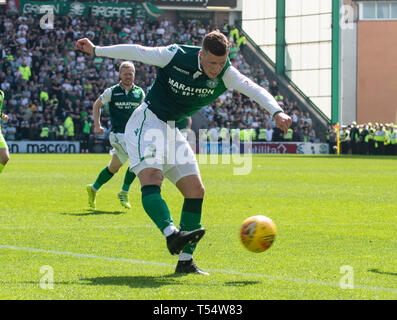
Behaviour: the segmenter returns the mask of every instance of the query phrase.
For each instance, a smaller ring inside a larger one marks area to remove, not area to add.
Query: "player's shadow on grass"
[[[128,286],[132,288],[155,288],[160,287],[166,285],[177,285],[181,283],[173,280],[172,277],[166,276],[111,276],[109,277],[83,278],[79,280],[85,282],[82,284],[91,285],[97,285],[104,286],[102,285],[121,286]]]
[[[241,287],[251,285],[255,285],[260,283],[260,281],[228,281],[230,282],[225,282],[225,285],[228,286],[234,286]]]
[[[79,217],[83,216],[100,215],[106,214],[111,215],[117,215],[124,214],[127,212],[119,211],[111,211],[95,210],[87,209],[86,212],[80,213],[59,213],[62,215],[67,215]]]
[[[368,269],[369,272],[380,274],[386,275],[397,276],[397,273],[388,272],[377,270],[379,269]]]

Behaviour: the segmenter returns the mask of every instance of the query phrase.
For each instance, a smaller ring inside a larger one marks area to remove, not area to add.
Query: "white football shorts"
[[[134,111],[126,125],[125,134],[125,142],[130,162],[130,168],[137,176],[144,168],[155,168],[161,170],[166,178],[175,184],[180,179],[186,176],[193,175],[200,175],[199,169],[196,157],[190,145],[186,139],[176,127],[171,122],[167,123],[161,120],[149,109],[147,104],[143,103]]]
[[[128,155],[124,137],[124,133],[118,133],[110,132],[109,137],[109,141],[112,147],[114,147],[109,151],[110,155],[116,155],[123,164],[128,160]]]

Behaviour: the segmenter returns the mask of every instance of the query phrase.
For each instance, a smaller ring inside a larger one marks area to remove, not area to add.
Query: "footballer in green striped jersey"
[[[270,113],[278,127],[286,133],[291,124],[291,118],[285,114],[274,98],[264,89],[242,74],[230,64],[228,57],[230,44],[225,35],[218,31],[213,31],[204,36],[202,47],[186,46],[174,44],[163,47],[147,47],[139,45],[117,45],[97,48],[88,38],[78,40],[76,44],[77,49],[92,55],[137,61],[158,67],[157,76],[142,105],[137,108],[130,118],[126,126],[125,139],[130,161],[130,167],[140,180],[142,187],[142,203],[146,212],[166,238],[167,247],[171,254],[180,254],[175,273],[182,274],[192,273],[208,275],[193,263],[193,253],[198,242],[206,232],[201,226],[201,219],[204,190],[196,157],[188,142],[173,124],[190,116],[213,101],[228,89],[234,89],[251,98]],[[174,183],[184,197],[179,231],[174,224],[168,207],[161,195],[161,187],[164,176]],[[160,136],[165,137],[163,145],[152,142]],[[173,134],[169,135],[170,130]]]
[[[2,134],[1,127],[2,122],[4,121],[8,121],[8,117],[7,115],[2,113],[3,104],[5,96],[3,91],[1,89],[0,91],[0,173],[2,172],[10,157],[8,147],[6,142]]]
[[[94,183],[86,186],[89,204],[92,209],[96,209],[96,194],[104,184],[110,180],[119,170],[128,159],[128,155],[124,140],[124,133],[126,124],[134,110],[142,103],[145,96],[144,91],[138,86],[134,85],[135,73],[135,68],[132,62],[124,61],[119,68],[120,83],[106,89],[100,97],[95,102],[93,106],[94,130],[94,134],[104,134],[104,129],[100,122],[101,108],[107,104],[109,107],[110,118],[112,129],[109,135],[109,140],[112,147],[110,153],[112,157],[109,163],[100,173]],[[121,205],[127,209],[131,208],[128,198],[128,194],[130,187],[136,176],[133,172],[127,169],[124,179],[123,185],[118,195]]]

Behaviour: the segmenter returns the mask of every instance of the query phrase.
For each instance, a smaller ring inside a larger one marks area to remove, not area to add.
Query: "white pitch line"
[[[151,225],[138,225],[128,226],[124,225],[120,226],[119,225],[111,226],[103,226],[99,225],[93,226],[82,226],[76,225],[74,226],[55,226],[57,227],[51,226],[0,226],[0,230],[2,229],[6,230],[23,229],[21,230],[30,229],[57,229],[55,230],[62,229],[86,229],[90,228],[90,229],[94,228],[103,229],[127,229],[148,228],[155,228]]]
[[[87,254],[82,254],[78,253],[57,251],[40,249],[5,245],[0,245],[0,249],[8,249],[32,252],[36,252],[48,254],[55,254],[83,258],[97,259],[111,261],[123,262],[156,266],[175,268],[175,265],[163,263],[138,260],[126,258],[122,258],[106,257]],[[340,287],[339,283],[330,282],[324,281],[312,280],[297,278],[292,278],[275,276],[262,274],[248,273],[239,272],[228,270],[206,269],[211,272],[227,274],[239,276],[257,277],[290,282],[303,283],[321,285],[329,286],[334,287]],[[397,289],[393,288],[375,287],[366,286],[360,285],[354,285],[354,289],[360,289],[378,291],[383,291],[397,293]]]
[[[140,264],[144,264],[156,266],[161,266],[174,267],[174,265],[166,264],[164,263],[152,262],[137,260],[126,258],[121,258],[105,257],[93,255],[76,253],[71,252],[67,252],[48,250],[32,248],[20,247],[16,246],[0,245],[0,248],[18,250],[32,252],[37,252],[49,254],[54,254],[70,256],[85,258],[97,259],[124,262]]]

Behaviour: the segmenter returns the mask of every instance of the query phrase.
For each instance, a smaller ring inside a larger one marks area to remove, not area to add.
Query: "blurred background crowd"
[[[350,125],[344,126],[340,129],[340,153],[345,154],[380,155],[397,155],[397,125],[390,123],[385,124],[379,123],[374,123],[358,124],[353,121]],[[336,146],[337,132],[334,128],[330,126],[326,136],[327,141],[330,145],[330,150],[335,154]]]
[[[233,66],[249,77],[272,94],[284,111],[292,117],[293,123],[287,135],[277,129],[271,115],[249,98],[235,91],[227,91],[215,101],[201,110],[207,118],[209,132],[218,133],[228,131],[239,132],[242,141],[247,138],[247,131],[253,141],[288,141],[319,142],[310,114],[301,111],[296,101],[289,101],[279,89],[277,82],[269,82],[261,65],[253,63],[249,64],[241,53],[241,47],[245,45],[245,39],[234,26],[227,27],[214,25],[211,21],[205,25],[198,20],[189,20],[173,23],[162,18],[152,20],[119,18],[115,19],[65,15],[56,19],[54,29],[44,30],[40,28],[38,18],[32,15],[8,16],[0,14],[0,31],[2,35],[0,43],[0,87],[5,93],[4,113],[8,115],[9,121],[3,124],[3,134],[7,140],[59,140],[84,141],[88,144],[86,152],[95,144],[107,144],[107,138],[111,128],[109,112],[107,105],[102,112],[100,120],[106,132],[100,136],[94,136],[92,130],[92,104],[106,88],[119,82],[118,66],[121,61],[99,57],[91,57],[75,50],[74,45],[77,38],[88,37],[95,45],[104,46],[118,44],[139,44],[147,46],[162,46],[174,43],[200,46],[205,34],[217,28],[227,35],[231,42],[230,59]],[[136,72],[135,84],[148,91],[156,76],[156,67],[135,62]],[[331,127],[326,137],[331,145],[335,139],[335,130]]]

